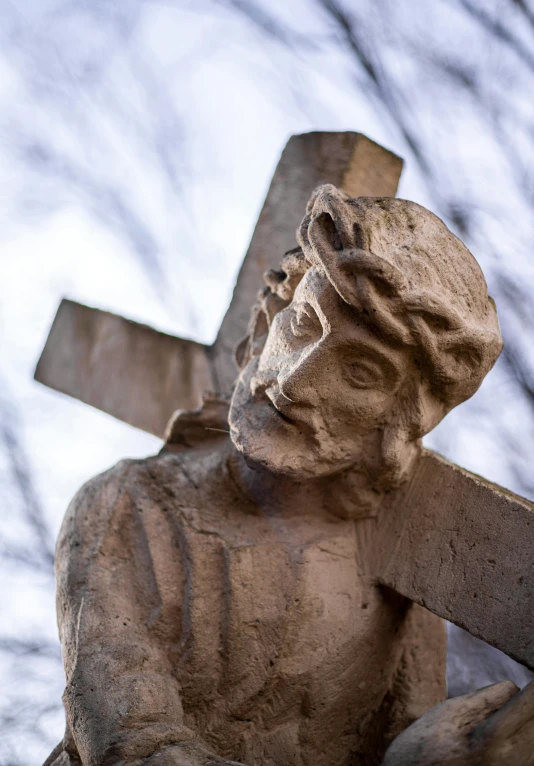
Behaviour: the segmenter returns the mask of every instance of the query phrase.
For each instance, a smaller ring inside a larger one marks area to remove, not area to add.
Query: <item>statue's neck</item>
[[[270,515],[317,514],[327,514],[342,518],[363,518],[375,515],[383,496],[368,487],[366,478],[355,466],[333,474],[316,478],[298,480],[262,469],[249,467],[241,453],[232,445],[228,460],[228,468],[232,477],[242,494],[257,508]]]

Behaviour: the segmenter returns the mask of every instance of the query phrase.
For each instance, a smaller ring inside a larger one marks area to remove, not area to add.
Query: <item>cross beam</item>
[[[534,503],[465,470],[424,449],[411,482],[390,496],[381,511],[367,559],[378,581],[505,652],[512,658],[534,670]]]
[[[178,408],[193,409],[198,406],[199,391],[213,389],[213,377],[205,346],[195,342],[172,336],[114,314],[64,299],[60,304],[44,349],[35,372],[35,379],[61,392],[74,397],[140,429],[162,436],[171,413]]]
[[[314,132],[290,137],[279,161],[238,277],[232,300],[213,346],[209,347],[162,333],[135,322],[70,301],[62,301],[35,372],[35,380],[80,400],[132,425],[162,437],[167,422],[175,409],[191,409],[199,404],[203,390],[229,393],[236,374],[232,351],[246,332],[250,310],[262,285],[262,272],[278,267],[282,254],[295,246],[295,233],[313,189],[322,183],[332,183],[353,196],[395,196],[402,167],[401,159],[364,136],[353,132]]]

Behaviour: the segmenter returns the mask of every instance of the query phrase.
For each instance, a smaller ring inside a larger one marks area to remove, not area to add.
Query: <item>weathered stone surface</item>
[[[248,339],[238,352],[242,371],[233,396],[230,425],[235,431],[234,441],[250,461],[267,464],[299,477],[316,476],[351,467],[351,480],[360,515],[363,511],[362,493],[368,495],[364,510],[376,509],[383,492],[399,485],[412,469],[421,452],[421,437],[435,427],[448,411],[475,393],[500,352],[502,344],[494,304],[488,297],[484,276],[472,255],[436,216],[415,203],[389,198],[351,198],[327,184],[313,194],[298,234],[300,248],[284,256],[280,270],[266,273],[267,287],[253,312]],[[282,429],[277,411],[298,430]],[[267,426],[271,446],[267,449],[263,443]],[[302,444],[299,452],[293,448],[297,437]],[[280,438],[276,452],[272,445]]]
[[[360,571],[356,522],[337,519],[308,495],[300,500],[293,484],[282,481],[261,499],[243,481],[242,468],[223,434],[218,445],[206,449],[171,451],[147,461],[127,461],[83,488],[69,509],[58,544],[58,606],[67,677],[65,700],[72,752],[80,755],[83,764],[130,762],[152,764],[150,754],[163,751],[153,763],[202,764],[216,756],[253,764],[338,764],[352,751],[366,763],[377,763],[391,737],[444,697],[445,637],[440,619],[392,594],[381,593]]]
[[[227,418],[223,402],[211,397],[197,414],[179,412],[168,427],[166,445],[159,457],[124,462],[82,488],[68,510],[57,547],[58,615],[66,672],[67,735],[52,764],[196,766],[237,761],[252,766],[333,766],[338,764],[378,766],[391,739],[406,729],[387,754],[387,766],[432,766],[443,763],[472,765],[472,750],[460,748],[473,732],[492,765],[527,753],[532,690],[515,696],[513,684],[436,708],[409,729],[408,725],[444,699],[445,635],[441,619],[385,586],[422,588],[417,576],[421,539],[403,528],[395,538],[395,503],[415,492],[410,514],[432,515],[431,499],[416,500],[418,477],[429,459],[419,440],[455,406],[473,394],[499,354],[501,343],[495,309],[475,259],[435,216],[414,203],[388,198],[350,198],[329,184],[314,192],[298,233],[299,247],[284,256],[280,270],[269,270],[238,355],[240,371]],[[401,543],[407,538],[404,566],[415,584],[403,580]]]
[[[373,571],[382,583],[456,624],[534,670],[533,632],[534,628],[534,504],[454,465],[426,449],[419,461],[413,480],[385,503],[377,530]]]
[[[62,300],[35,373],[35,379],[57,390],[75,397],[127,423],[162,437],[171,412],[179,408],[196,408],[200,403],[202,390],[209,390],[214,386],[205,347],[198,343],[169,335],[111,313],[91,308],[69,300]]]

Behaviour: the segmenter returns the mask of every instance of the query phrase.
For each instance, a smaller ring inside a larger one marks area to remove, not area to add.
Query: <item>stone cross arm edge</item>
[[[262,285],[262,272],[279,266],[282,255],[296,244],[295,233],[313,189],[322,183],[332,183],[353,196],[395,196],[402,168],[402,160],[363,135],[353,132],[312,132],[291,137],[280,158],[238,277],[231,302],[213,346],[209,347],[162,333],[135,322],[70,301],[62,301],[35,372],[36,380],[108,413],[121,420],[161,437],[169,418],[176,409],[190,409],[199,405],[203,389],[225,394],[229,392],[236,374],[232,351],[246,332],[251,308]]]
[[[64,298],[59,307],[35,373],[35,379],[56,390],[78,399],[131,425],[161,437],[171,414],[176,408],[193,409],[198,406],[199,392],[213,389],[213,379],[206,347],[199,343],[170,335],[106,311],[102,311]]]
[[[453,464],[429,450],[423,450],[412,480],[388,498],[372,533],[368,558],[370,572],[378,581],[503,651],[517,661],[534,670],[534,503]]]

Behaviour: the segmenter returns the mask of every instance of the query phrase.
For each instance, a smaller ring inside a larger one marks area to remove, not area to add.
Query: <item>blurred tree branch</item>
[[[390,0],[304,0],[292,16],[285,5],[259,0],[132,0],[126,3],[103,0],[48,0],[35,8],[0,0],[2,50],[16,81],[16,97],[0,115],[0,132],[15,180],[23,169],[25,182],[13,184],[8,217],[43,217],[74,201],[124,243],[163,301],[171,298],[166,277],[182,231],[191,226],[185,190],[192,171],[189,155],[189,109],[180,90],[196,63],[226,41],[217,24],[245,25],[255,33],[237,53],[245,70],[250,66],[250,45],[259,45],[273,63],[273,72],[256,75],[256,86],[271,98],[275,91],[288,110],[304,112],[311,102],[322,108],[321,96],[298,80],[302,72],[322,71],[329,56],[336,62],[333,71],[350,99],[370,103],[410,165],[416,166],[433,209],[448,221],[482,260],[501,318],[506,347],[499,364],[501,379],[526,406],[530,419],[522,433],[502,428],[502,451],[518,490],[534,495],[524,433],[534,434],[533,291],[524,274],[534,241],[534,112],[528,94],[534,68],[534,9],[528,0],[437,0],[432,4],[419,0],[408,5]],[[53,557],[52,535],[40,500],[22,438],[23,429],[13,394],[4,387],[0,404],[0,440],[22,536],[1,545],[1,565],[51,580]],[[136,36],[149,8],[186,9],[214,22],[208,45],[191,45],[172,71],[144,50]],[[25,764],[25,738],[46,737],[46,718],[60,707],[59,697],[27,697],[9,695],[0,709],[1,766]],[[21,677],[36,687],[47,673],[61,675],[58,648],[34,636],[14,638],[4,626],[0,635],[0,653],[9,658]],[[492,176],[475,181],[472,176],[473,158],[463,145],[464,125],[492,158]],[[503,193],[498,199],[484,192],[497,174]],[[191,312],[193,308],[184,289],[182,297]],[[151,194],[157,198],[148,213]]]

